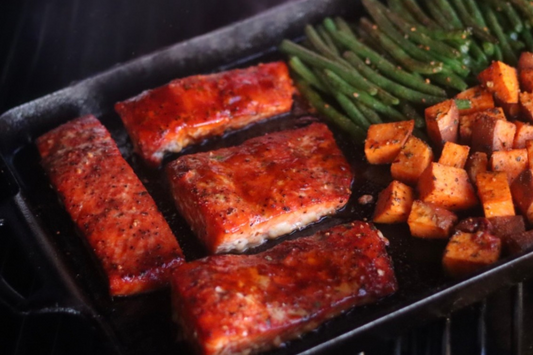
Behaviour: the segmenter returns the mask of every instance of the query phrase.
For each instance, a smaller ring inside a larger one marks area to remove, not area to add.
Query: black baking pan
[[[261,15],[209,34],[168,48],[117,67],[65,89],[6,112],[0,118],[0,238],[4,230],[15,235],[39,277],[39,289],[30,299],[18,294],[8,282],[0,278],[0,300],[20,314],[66,313],[85,318],[104,335],[111,349],[118,354],[166,354],[187,353],[191,350],[176,338],[176,330],[170,319],[169,290],[131,297],[110,299],[105,278],[91,252],[58,200],[42,168],[34,142],[38,136],[71,119],[90,113],[98,117],[111,132],[124,156],[144,183],[173,229],[189,261],[206,255],[177,211],[169,195],[163,171],[147,168],[132,151],[131,144],[119,118],[113,109],[113,104],[178,77],[239,67],[282,58],[275,48],[283,38],[299,38],[306,23],[313,23],[328,15],[341,14],[353,18],[361,9],[357,2],[344,0],[312,0],[295,2],[278,7]],[[382,227],[383,232],[390,241],[389,251],[393,259],[400,289],[396,294],[373,305],[356,308],[328,322],[315,331],[272,351],[277,354],[322,353],[350,349],[354,352],[364,350],[368,343],[389,338],[436,317],[440,317],[483,298],[495,290],[520,282],[533,274],[533,255],[525,254],[503,260],[467,279],[455,281],[445,277],[440,264],[444,243],[411,238],[406,226]],[[299,237],[341,222],[370,217],[372,205],[362,206],[357,203],[358,197],[364,194],[376,195],[390,180],[386,169],[365,165],[358,147],[352,145],[346,137],[332,127],[339,144],[352,164],[356,176],[350,204],[337,215],[282,239]],[[304,125],[313,120],[297,108],[293,114],[275,118],[229,135],[211,140],[185,150],[184,154],[237,144],[248,138],[268,132]],[[277,242],[272,242],[250,253],[270,247]]]

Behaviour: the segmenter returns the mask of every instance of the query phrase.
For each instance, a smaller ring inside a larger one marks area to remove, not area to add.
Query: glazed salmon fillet
[[[88,115],[71,121],[45,134],[37,139],[37,144],[42,160],[42,164],[68,212],[93,249],[109,279],[110,295],[128,295],[148,291],[168,284],[172,269],[184,262],[183,254],[177,241],[155,203],[131,168],[123,158],[106,128],[93,116]]]
[[[286,64],[282,62],[274,62],[242,69],[238,69],[210,75],[197,75],[175,80],[164,86],[144,92],[138,96],[116,104],[115,108],[122,120],[130,136],[136,151],[149,165],[158,166],[166,152],[178,152],[188,145],[199,142],[206,138],[222,134],[228,130],[241,128],[251,123],[273,116],[290,111],[293,102],[292,97],[294,90]]]
[[[269,238],[275,238],[305,226],[335,212],[346,204],[351,192],[352,171],[326,125],[319,123],[315,123],[303,128],[274,133],[251,139],[239,146],[221,149],[214,151],[183,156],[168,164],[167,171],[173,194],[178,209],[210,253],[219,253],[234,250],[241,251],[249,247],[259,245]]]
[[[173,273],[172,286],[173,317],[188,341],[192,344],[198,353],[203,355],[244,354],[270,349],[313,329],[325,321],[354,306],[370,303],[395,292],[397,285],[391,261],[386,251],[386,241],[371,223],[358,222],[334,227],[311,236],[284,242],[269,250],[255,255],[221,255],[211,256],[182,265]]]

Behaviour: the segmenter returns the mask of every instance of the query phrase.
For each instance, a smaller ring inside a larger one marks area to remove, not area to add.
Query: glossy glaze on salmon
[[[116,104],[115,108],[121,117],[137,152],[152,166],[158,166],[166,152],[179,152],[183,147],[200,141],[211,136],[220,135],[228,130],[240,128],[257,121],[276,115],[290,111],[294,89],[285,62],[275,62],[242,69],[233,70],[210,75],[197,75],[175,80],[164,86],[144,92],[138,96]]]
[[[354,306],[373,302],[394,292],[397,286],[391,261],[385,249],[386,241],[372,224],[361,222],[354,222],[346,225],[337,226],[309,237],[284,242],[269,250],[255,255],[222,255],[212,256],[183,265],[176,269],[172,278],[173,317],[188,340],[200,355],[214,355],[256,352],[275,347],[288,340],[314,329],[325,321]]]
[[[128,295],[148,291],[168,284],[172,269],[184,262],[182,251],[164,218],[157,208],[153,200],[131,168],[123,158],[106,128],[93,116],[85,116],[69,122],[45,134],[37,139],[37,144],[42,160],[42,164],[70,215],[90,244],[108,277],[111,295]]]
[[[350,187],[353,176],[351,169],[326,125],[319,123],[315,123],[303,128],[274,133],[251,139],[239,146],[221,149],[214,151],[183,156],[168,164],[167,170],[173,193],[178,209],[188,222],[193,230],[212,254],[234,250],[241,251],[248,247],[260,244],[269,238],[274,238],[304,227],[326,215],[332,214],[346,204],[351,192]]]

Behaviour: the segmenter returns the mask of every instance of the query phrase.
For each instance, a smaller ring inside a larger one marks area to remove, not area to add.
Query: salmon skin
[[[93,116],[89,115],[71,121],[39,137],[36,142],[42,159],[42,164],[70,215],[88,241],[100,261],[109,280],[110,295],[128,295],[148,291],[168,284],[172,269],[184,262],[182,251],[164,218],[157,208],[153,200],[131,168],[123,158],[106,128]]]
[[[187,146],[212,136],[221,135],[228,130],[237,129],[266,118],[290,111],[293,102],[292,97],[294,90],[286,64],[282,62],[275,62],[242,69],[238,69],[210,75],[197,75],[175,80],[164,86],[144,92],[138,96],[116,104],[115,108],[124,123],[137,153],[151,166],[159,166],[166,152],[178,152]]]
[[[354,306],[370,303],[395,292],[397,285],[391,260],[386,251],[387,242],[372,224],[358,221],[319,232],[312,236],[284,242],[269,250],[255,255],[222,255],[212,256],[182,265],[173,274],[171,285],[172,289],[173,317],[188,340],[200,355],[244,354],[271,349],[314,329],[325,321]]]
[[[259,245],[269,238],[275,238],[305,226],[335,212],[346,204],[350,195],[353,176],[350,166],[337,146],[334,138],[327,126],[321,123],[313,123],[307,127],[274,133],[251,139],[239,146],[221,149],[214,151],[183,156],[168,164],[167,171],[178,209],[210,253],[219,253],[234,250],[241,251],[249,247]]]

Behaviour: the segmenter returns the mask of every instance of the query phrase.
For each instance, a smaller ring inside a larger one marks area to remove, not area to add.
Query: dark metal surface
[[[326,7],[320,8],[321,1],[310,1],[284,10],[273,19],[267,16],[205,38],[171,48],[114,69],[102,75],[61,92],[6,113],[0,119],[0,145],[2,153],[15,176],[16,184],[9,174],[0,174],[0,190],[0,273],[7,283],[0,284],[0,297],[5,305],[0,310],[0,335],[0,353],[15,354],[118,353],[174,353],[180,349],[174,344],[167,306],[168,294],[164,292],[127,299],[110,300],[90,254],[77,236],[68,217],[58,204],[38,163],[33,141],[39,135],[60,123],[85,113],[94,113],[108,126],[123,152],[140,175],[144,177],[175,231],[182,231],[178,217],[173,217],[172,201],[164,201],[164,191],[156,187],[160,172],[147,171],[133,156],[122,125],[111,109],[114,102],[179,76],[253,62],[255,55],[267,52],[266,58],[276,58],[276,54],[269,53],[282,35],[293,37],[299,35],[306,14],[313,14],[310,19],[323,17],[326,11],[338,12],[343,1],[333,1]],[[501,263],[490,271],[458,284],[447,279],[440,272],[441,245],[405,238],[406,231],[391,229],[384,231],[391,240],[391,248],[402,291],[377,305],[354,310],[276,353],[282,354],[299,352],[311,348],[320,353],[364,351],[368,354],[531,354],[532,285],[528,283],[509,288],[532,274],[533,257],[528,255]],[[68,50],[57,44],[60,56],[45,45],[48,33],[58,31],[57,15],[70,11],[70,28],[76,28],[76,19],[83,19],[85,2],[78,1],[66,8],[53,1],[35,4],[27,0],[18,16],[31,22],[31,6],[41,6],[37,32],[25,77],[18,66],[20,51],[10,51],[4,59],[1,86],[5,106],[39,95],[38,85],[57,72],[42,73],[43,58],[50,63],[64,57]],[[95,43],[72,53],[75,59],[56,64],[75,73],[62,80],[78,79],[119,61],[138,56],[118,47],[114,61],[88,59],[99,46]],[[97,42],[98,33],[112,32],[105,22],[99,25],[95,22],[79,25],[87,31],[94,27],[98,28],[86,36]],[[239,140],[267,129],[277,129],[275,121],[231,138]],[[140,2],[136,11],[155,22],[160,18]],[[17,23],[12,30],[15,45],[25,35],[24,26]],[[376,192],[379,182],[360,186],[357,193]],[[115,33],[118,46],[131,46],[131,42]],[[123,21],[133,21],[119,10],[115,15]],[[77,36],[74,32],[65,42],[75,46]],[[380,171],[367,170],[367,177],[381,176]],[[349,216],[364,215],[368,211],[347,211]],[[95,20],[107,16],[99,10],[94,13]],[[210,146],[225,144],[223,140],[213,140]],[[420,323],[428,325],[405,333]],[[152,38],[157,31],[152,29],[146,38]],[[2,43],[6,43],[6,31],[2,31]],[[64,333],[85,335],[65,337]],[[116,26],[135,27],[121,22]],[[6,170],[0,163],[0,172]]]

